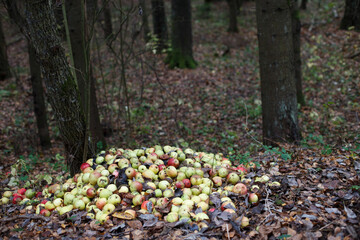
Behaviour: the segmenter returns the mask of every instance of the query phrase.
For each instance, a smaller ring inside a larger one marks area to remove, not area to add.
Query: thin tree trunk
[[[307,0],[302,0],[301,3],[301,9],[306,10],[307,8]]]
[[[229,25],[228,32],[238,32],[237,23],[237,5],[236,1],[238,0],[227,0],[228,5],[229,9]]]
[[[301,30],[301,25],[297,0],[293,0],[292,11],[292,27],[293,37],[294,57],[294,61],[296,86],[297,98],[297,103],[301,105],[301,106],[305,106],[305,100],[302,89],[302,85],[301,54],[301,40],[300,36]]]
[[[102,1],[103,12],[104,20],[104,27],[103,25],[104,33],[104,37],[106,40],[110,40],[112,38],[113,32],[112,19],[111,10],[109,6],[109,1],[103,0]]]
[[[153,16],[153,21],[154,35],[157,37],[158,41],[156,49],[157,47],[157,52],[161,54],[161,51],[167,47],[167,43],[168,37],[166,19],[165,13],[164,0],[151,0]]]
[[[262,108],[263,134],[263,142],[267,145],[277,145],[278,142],[296,142],[300,140],[301,136],[298,123],[297,110],[296,89],[294,63],[294,52],[292,36],[291,7],[288,0],[270,0],[266,1],[260,0],[256,0],[256,10],[258,33],[261,86]]]
[[[142,0],[140,0],[140,5],[142,9],[142,23],[144,38],[145,42],[148,42],[150,39],[150,35],[149,37],[150,31],[148,19],[148,9],[146,3],[148,1]]]
[[[78,89],[65,55],[65,52],[57,35],[56,22],[50,1],[46,0],[39,0],[35,1],[29,0],[25,1],[27,16],[26,14],[27,25],[24,32],[27,32],[36,51],[37,57],[40,63],[41,69],[46,86],[48,98],[54,112],[63,142],[68,155],[67,162],[70,172],[73,176],[78,171],[81,164],[88,157],[92,156],[89,141],[86,137],[86,127],[85,116],[80,104],[80,98]]]
[[[340,27],[342,29],[347,30],[351,27],[354,27],[355,30],[360,30],[360,0],[346,0],[345,5],[345,10],[344,15],[341,22]]]
[[[51,144],[50,140],[49,129],[47,118],[46,107],[43,87],[40,66],[37,61],[35,50],[29,42],[28,44],[29,62],[30,66],[31,78],[31,82],[33,94],[34,111],[36,119],[39,137],[41,146],[43,149],[47,149],[51,148]]]
[[[76,70],[76,77],[81,98],[81,103],[85,113],[86,118],[89,122],[89,132],[93,144],[92,146],[94,153],[97,149],[97,144],[101,144],[101,146],[105,147],[105,141],[100,123],[99,115],[97,105],[97,101],[95,87],[95,80],[92,75],[90,56],[90,51],[89,47],[90,43],[90,39],[88,31],[88,26],[86,23],[84,6],[81,0],[66,0],[66,6],[67,16],[69,28],[71,45],[75,68]],[[89,18],[89,23],[92,23],[95,15],[95,6],[92,5],[87,7],[87,11]]]
[[[9,65],[7,53],[5,37],[3,30],[1,18],[1,15],[0,17],[0,80],[3,80],[7,78],[11,77],[10,65]]]
[[[172,37],[171,35],[172,48],[168,55],[166,61],[169,65],[170,68],[178,67],[181,68],[196,68],[197,64],[193,57],[192,48],[192,33],[191,10],[191,4],[190,0],[172,0],[171,4],[172,12],[171,18],[172,26]]]

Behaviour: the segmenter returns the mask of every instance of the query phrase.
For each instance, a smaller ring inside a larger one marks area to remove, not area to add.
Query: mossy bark
[[[63,143],[64,143],[67,154],[67,164],[72,175],[79,171],[80,165],[86,158],[91,156],[89,148],[90,144],[89,140],[85,138],[86,128],[85,116],[80,104],[80,95],[74,78],[71,73],[69,64],[68,64],[64,49],[61,45],[60,39],[57,35],[56,22],[52,8],[51,1],[45,0],[25,0],[27,26],[23,26],[28,34],[31,43],[34,47],[40,64],[43,77],[46,87],[48,99],[54,113]],[[89,153],[84,156],[84,152]]]
[[[9,65],[7,53],[6,43],[2,25],[1,20],[1,15],[0,17],[0,80],[3,80],[7,78],[11,77],[10,65]]]
[[[197,64],[193,57],[192,48],[192,40],[191,5],[190,0],[172,0],[172,6],[171,4],[172,12],[171,18],[172,26],[172,32],[171,41],[172,45],[165,62],[168,63],[170,68],[178,67],[181,68],[196,68]]]
[[[266,1],[260,0],[256,0],[256,10],[258,34],[261,87],[263,134],[263,142],[267,145],[276,145],[280,142],[293,142],[297,143],[301,138],[300,130],[298,122],[297,109],[296,88],[294,62],[294,52],[292,35],[291,4],[289,0],[270,0]]]
[[[29,42],[28,44],[29,60],[31,76],[31,81],[33,96],[34,111],[38,130],[38,134],[40,141],[41,147],[44,149],[50,149],[51,145],[48,122],[47,119],[46,107],[43,87],[43,83],[42,79],[40,66],[38,62],[37,62],[35,50]]]

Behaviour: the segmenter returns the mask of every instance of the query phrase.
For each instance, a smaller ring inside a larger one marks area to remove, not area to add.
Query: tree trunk
[[[153,16],[153,21],[154,35],[158,38],[158,42],[156,47],[157,53],[161,53],[161,51],[167,47],[167,43],[168,37],[166,19],[165,13],[164,0],[151,0]]]
[[[35,50],[29,42],[28,44],[29,62],[30,66],[31,78],[31,82],[33,94],[34,111],[36,119],[39,137],[41,146],[43,149],[47,149],[51,148],[51,144],[50,139],[48,123],[47,118],[46,107],[43,88],[41,72],[40,66],[37,61]]]
[[[111,39],[113,35],[113,28],[112,23],[111,10],[109,6],[109,2],[105,0],[102,0],[103,13],[104,21],[103,27],[104,33],[104,37],[107,41]]]
[[[228,5],[229,9],[229,25],[228,32],[238,32],[237,23],[237,0],[227,0]]]
[[[27,15],[26,16],[27,23],[26,30],[30,38],[32,44],[36,51],[38,61],[39,60],[44,81],[45,81],[48,98],[54,112],[63,142],[68,155],[67,162],[70,172],[73,176],[79,169],[82,162],[92,155],[89,141],[86,137],[86,127],[85,116],[80,104],[80,98],[78,89],[65,55],[65,52],[57,35],[56,22],[50,1],[46,0],[39,0],[35,1],[29,0],[25,1]]]
[[[235,0],[236,2],[236,10],[238,16],[240,13],[241,8],[243,3],[243,0]]]
[[[7,78],[11,77],[10,65],[9,65],[7,53],[5,37],[3,30],[1,18],[1,15],[0,17],[0,80],[3,80]]]
[[[305,100],[302,89],[302,80],[301,59],[301,42],[300,37],[301,29],[301,25],[297,0],[293,0],[292,11],[292,28],[293,38],[294,56],[295,78],[296,83],[297,103],[301,105],[301,106],[305,106]]]
[[[76,71],[76,77],[80,93],[82,109],[84,109],[86,119],[90,121],[88,125],[92,144],[92,148],[94,152],[98,150],[97,145],[105,146],[105,141],[100,123],[99,115],[97,105],[97,101],[95,87],[95,80],[92,75],[90,56],[90,51],[89,47],[90,43],[90,39],[87,27],[85,16],[84,17],[85,11],[82,0],[66,0],[66,7],[70,36],[71,47]],[[87,11],[89,18],[89,23],[94,23],[94,17],[95,15],[94,6],[88,6]]]
[[[301,136],[298,123],[294,61],[294,52],[292,36],[291,7],[289,0],[270,0],[266,1],[260,0],[256,0],[256,10],[259,46],[259,54],[261,85],[262,109],[263,133],[263,141],[265,145],[277,145],[277,142],[296,142],[300,140]]]
[[[171,17],[172,25],[172,34],[171,38],[172,46],[166,61],[169,65],[170,68],[178,67],[181,68],[195,68],[197,64],[193,58],[192,47],[192,36],[191,13],[191,5],[190,0],[172,0],[171,3],[172,13]]]
[[[349,28],[353,26],[355,30],[360,30],[360,0],[346,0],[345,4],[345,10],[344,15],[341,22],[340,27],[341,29],[348,30]]]
[[[146,3],[148,1],[142,0],[140,0],[140,4],[142,11],[142,23],[144,38],[145,42],[148,42],[150,39],[150,31],[148,19],[148,9]]]
[[[307,0],[302,0],[301,3],[301,9],[306,10],[307,8]]]

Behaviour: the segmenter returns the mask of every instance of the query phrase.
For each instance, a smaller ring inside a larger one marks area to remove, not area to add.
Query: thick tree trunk
[[[292,11],[292,27],[293,37],[294,57],[295,77],[296,83],[297,103],[301,105],[301,106],[305,106],[305,100],[302,89],[302,80],[301,59],[301,42],[300,37],[301,29],[301,25],[297,0],[293,0]]]
[[[170,68],[178,67],[181,68],[195,68],[197,64],[193,58],[192,47],[192,40],[191,5],[190,0],[172,0],[171,3],[172,13],[171,17],[172,27],[172,34],[171,38],[172,46],[166,61],[169,65]]]
[[[79,171],[79,168],[82,162],[92,155],[89,142],[86,137],[86,125],[84,113],[81,107],[79,92],[65,55],[65,52],[57,35],[56,22],[50,1],[46,0],[39,0],[35,1],[29,0],[25,0],[27,16],[26,14],[27,25],[26,31],[29,35],[32,44],[36,51],[38,61],[39,60],[44,81],[45,81],[48,99],[53,109],[64,145],[68,154],[67,163],[70,171],[72,175]]]
[[[113,35],[113,31],[111,10],[109,6],[109,2],[105,0],[102,0],[103,14],[104,22],[103,27],[104,33],[104,37],[106,40],[110,40],[111,39]]]
[[[142,23],[144,38],[145,42],[148,42],[150,39],[150,35],[149,37],[150,31],[148,19],[148,14],[147,1],[145,0],[140,0],[140,6],[142,10]]]
[[[164,0],[151,0],[153,17],[153,21],[154,35],[157,37],[158,41],[156,48],[157,52],[161,54],[161,51],[167,47],[168,34],[167,29],[166,18],[165,11]]]
[[[261,82],[262,110],[263,132],[263,142],[267,145],[275,145],[279,142],[298,142],[301,138],[297,116],[296,83],[295,85],[294,52],[292,34],[291,7],[288,0],[270,0],[266,1],[260,0],[256,0],[256,10],[258,33],[260,70]]]
[[[1,19],[1,15],[0,17],[0,80],[3,80],[7,78],[11,77],[10,65],[9,65],[7,53],[5,37],[3,30]]]
[[[229,9],[229,25],[228,32],[238,32],[237,23],[237,3],[236,1],[238,0],[227,0],[228,5]]]
[[[28,44],[29,62],[30,66],[31,78],[31,82],[33,94],[34,111],[36,119],[38,131],[41,147],[44,149],[49,149],[51,146],[47,117],[45,100],[44,95],[40,65],[37,61],[35,50],[29,42]]]
[[[356,30],[360,30],[360,0],[346,0],[345,10],[344,15],[341,22],[340,27],[342,29],[347,30],[351,27],[353,26],[355,29]]]
[[[86,23],[83,0],[66,0],[66,6],[67,16],[69,28],[71,45],[75,68],[76,70],[76,77],[80,93],[82,109],[84,109],[85,115],[89,122],[88,126],[92,144],[92,148],[94,152],[98,149],[96,146],[98,143],[105,147],[105,141],[100,123],[99,115],[97,105],[97,101],[95,87],[95,81],[92,75],[89,46],[90,44],[90,39],[87,27],[89,27]],[[95,10],[95,6],[88,6],[87,11],[89,18],[89,22],[92,26]]]

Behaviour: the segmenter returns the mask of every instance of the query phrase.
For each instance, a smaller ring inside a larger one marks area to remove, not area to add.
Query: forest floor
[[[301,12],[302,28],[302,51],[303,87],[307,105],[299,109],[299,118],[303,139],[300,146],[284,144],[277,148],[261,145],[261,105],[255,13],[255,6],[253,2],[245,3],[238,19],[239,33],[227,33],[227,7],[225,2],[215,3],[207,17],[198,0],[193,6],[194,56],[198,63],[197,70],[168,69],[162,62],[165,56],[146,52],[137,63],[129,62],[126,74],[127,79],[128,99],[124,95],[116,58],[109,53],[104,44],[94,50],[95,75],[98,80],[98,99],[102,123],[106,129],[106,139],[109,146],[128,148],[150,147],[156,144],[177,146],[211,153],[221,152],[237,163],[250,160],[259,163],[259,167],[250,173],[251,178],[267,173],[273,181],[281,182],[281,187],[271,189],[261,185],[260,202],[257,206],[247,205],[242,197],[234,196],[239,215],[244,214],[250,218],[250,226],[241,229],[229,219],[216,219],[206,231],[159,221],[155,226],[145,227],[146,219],[123,220],[115,217],[102,226],[88,219],[80,212],[66,217],[53,214],[49,219],[29,214],[20,206],[9,205],[0,207],[0,238],[7,239],[96,239],[116,237],[127,239],[340,239],[360,239],[360,199],[360,33],[338,29],[343,10],[343,1],[326,1],[320,6],[310,1],[308,10]],[[2,190],[8,187],[11,166],[16,163],[20,182],[19,186],[35,176],[50,174],[55,182],[60,181],[66,177],[65,156],[54,117],[49,114],[52,149],[44,151],[39,147],[29,79],[26,42],[13,27],[9,39],[8,54],[16,77],[0,82],[0,186]]]

